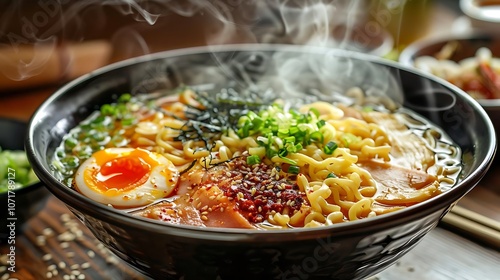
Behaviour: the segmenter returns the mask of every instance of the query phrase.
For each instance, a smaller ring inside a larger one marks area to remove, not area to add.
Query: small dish
[[[0,215],[0,240],[7,240],[7,242],[15,238],[16,234],[22,231],[26,222],[42,209],[46,204],[49,194],[43,183],[37,181],[34,183],[11,190],[9,189],[5,192],[0,192],[0,204],[3,208]],[[0,130],[4,132],[0,137],[0,146],[4,151],[7,150],[17,151],[24,150],[24,140],[26,135],[27,123],[14,119],[0,118]],[[21,176],[21,170],[17,170],[13,168],[8,167],[6,176],[12,183],[8,182],[8,186],[13,185],[16,180]]]

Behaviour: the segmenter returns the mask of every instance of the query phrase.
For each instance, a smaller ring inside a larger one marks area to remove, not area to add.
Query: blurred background
[[[67,0],[11,1],[1,0],[0,8],[0,92],[7,93],[47,85],[57,85],[107,64],[133,57],[173,49],[197,46],[242,43],[280,43],[335,47],[365,52],[394,59],[400,50],[413,41],[429,34],[430,24],[438,17],[446,17],[446,13],[436,14],[435,6],[446,6],[445,12],[458,10],[458,1],[436,0],[306,0],[268,0],[264,1],[246,0],[131,0],[81,1]]]

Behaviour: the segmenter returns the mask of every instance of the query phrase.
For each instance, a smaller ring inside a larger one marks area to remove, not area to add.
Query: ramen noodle
[[[439,129],[414,113],[403,109],[391,112],[370,107],[355,107],[318,101],[293,107],[279,99],[242,99],[238,95],[210,94],[183,87],[176,94],[122,95],[116,103],[104,105],[67,135],[56,152],[53,164],[66,184],[91,199],[134,215],[172,223],[208,227],[247,228],[269,229],[278,228],[317,227],[374,217],[405,208],[432,198],[454,185],[461,168],[460,151]]]

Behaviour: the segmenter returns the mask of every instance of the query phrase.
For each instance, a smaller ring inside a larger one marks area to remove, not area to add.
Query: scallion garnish
[[[252,165],[260,163],[261,161],[260,157],[256,155],[251,155],[247,157],[247,163],[248,165]]]
[[[337,177],[334,173],[330,172],[327,176],[326,178],[337,178]]]
[[[334,141],[329,141],[324,147],[323,152],[324,150],[324,153],[329,155],[333,154],[333,153],[338,146],[337,143],[333,142]]]
[[[294,165],[290,165],[288,169],[288,173],[293,174],[299,174],[300,170],[300,168],[298,166]]]

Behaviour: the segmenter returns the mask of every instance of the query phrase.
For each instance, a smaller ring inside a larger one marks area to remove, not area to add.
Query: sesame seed
[[[63,233],[58,236],[58,240],[63,241],[73,241],[75,239],[75,235],[72,233],[68,231],[67,231]]]
[[[44,261],[48,261],[52,259],[52,255],[50,254],[46,254],[42,256],[42,260]]]
[[[69,258],[73,258],[75,256],[75,252],[67,252],[66,256]]]
[[[80,267],[83,269],[91,268],[90,267],[90,263],[86,262],[82,263]]]
[[[77,279],[81,279],[79,280],[84,279],[86,278],[84,274],[81,274],[77,276]]]
[[[6,271],[7,267],[5,266],[0,266],[0,273],[2,273]]]
[[[8,273],[4,274],[0,279],[2,280],[6,280],[10,278],[10,274]]]
[[[208,219],[208,217],[204,215],[202,215],[201,218],[202,220],[207,221]]]
[[[37,236],[36,239],[37,245],[42,246],[46,244],[46,240],[45,236],[41,235],[42,236]]]
[[[64,242],[60,243],[61,248],[63,248],[64,249],[69,247],[69,243],[67,242]]]
[[[88,252],[87,250],[87,254],[90,258],[94,258],[95,256],[95,252],[91,250],[89,250]]]
[[[62,269],[66,268],[66,263],[61,261],[62,262],[59,262],[58,266],[61,270]]]
[[[251,195],[254,196],[256,192],[257,191],[255,187],[254,186],[251,190]]]
[[[118,263],[118,261],[115,257],[111,256],[107,256],[109,257],[106,257],[106,263],[110,264],[114,264]]]
[[[66,222],[70,220],[71,218],[70,214],[65,213],[60,216],[61,221]]]
[[[51,272],[50,271],[46,273],[46,278],[50,279],[51,277],[52,279],[52,275],[53,276]]]
[[[58,269],[56,268],[58,267],[54,264],[52,264],[48,266],[47,269],[48,270],[50,271]]]
[[[48,237],[53,236],[54,232],[51,228],[46,228],[42,230],[42,234]]]

